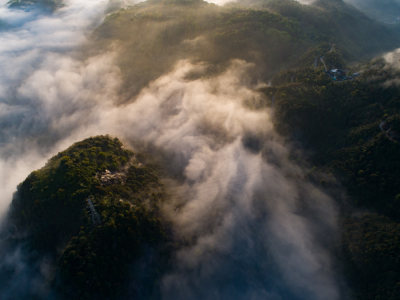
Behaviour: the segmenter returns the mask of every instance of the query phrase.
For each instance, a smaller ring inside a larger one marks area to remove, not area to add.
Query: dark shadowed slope
[[[344,186],[350,197],[342,206],[342,244],[343,252],[338,255],[344,264],[344,273],[352,290],[351,294],[354,299],[398,299],[400,282],[400,266],[398,252],[400,248],[400,142],[400,90],[398,81],[399,73],[396,59],[392,65],[380,59],[366,65],[358,65],[356,70],[362,70],[362,74],[355,79],[340,82],[334,81],[325,74],[322,66],[299,69],[285,72],[275,78],[273,87],[265,90],[274,99],[275,123],[280,132],[307,149],[309,159],[313,162],[315,169],[334,174]],[[321,178],[321,183],[326,184],[325,179]],[[329,62],[334,65],[334,59]],[[328,56],[326,60],[329,66]]]

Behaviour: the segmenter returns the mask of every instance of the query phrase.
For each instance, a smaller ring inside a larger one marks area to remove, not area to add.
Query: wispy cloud
[[[177,240],[186,240],[186,245],[175,254],[175,268],[162,279],[163,298],[190,299],[340,299],[341,295],[332,266],[329,247],[335,241],[336,214],[332,199],[308,181],[301,168],[290,161],[288,149],[274,130],[268,109],[254,110],[247,104],[261,102],[263,96],[255,90],[249,75],[254,66],[242,61],[233,61],[225,72],[210,78],[194,77],[193,74],[202,74],[205,65],[180,61],[173,71],[160,77],[124,105],[117,105],[122,76],[113,61],[119,52],[102,54],[82,59],[73,52],[85,39],[85,30],[101,21],[107,2],[89,1],[73,1],[52,16],[39,16],[32,20],[22,18],[20,26],[0,34],[0,63],[4,66],[0,74],[0,162],[1,210],[5,210],[18,183],[32,170],[39,167],[56,152],[85,137],[100,134],[111,134],[121,138],[133,147],[152,147],[165,157],[165,167],[170,170],[171,198],[163,207],[163,213],[173,222]]]

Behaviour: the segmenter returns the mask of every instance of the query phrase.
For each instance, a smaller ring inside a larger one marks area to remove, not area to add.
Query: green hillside
[[[400,72],[380,59],[370,61],[372,57],[400,46],[400,36],[392,29],[371,19],[340,0],[321,0],[308,7],[292,0],[251,0],[219,7],[200,0],[155,0],[138,4],[110,14],[91,36],[84,50],[87,56],[109,50],[117,52],[117,63],[122,72],[123,84],[120,102],[128,101],[152,81],[171,70],[180,59],[207,63],[207,72],[194,76],[207,76],[224,71],[233,58],[255,63],[252,76],[259,82],[269,82],[268,87],[261,88],[267,99],[261,106],[272,108],[274,127],[294,148],[303,151],[302,156],[291,155],[300,164],[306,161],[313,167],[308,177],[315,181],[315,174],[329,174],[338,181],[333,184],[320,177],[317,184],[336,196],[337,190],[344,191],[346,197],[337,196],[340,209],[341,249],[337,256],[352,298],[358,300],[399,299],[400,287],[400,125]],[[19,186],[12,203],[8,217],[11,236],[7,241],[7,248],[21,246],[28,254],[32,266],[41,258],[49,257],[51,268],[47,283],[66,299],[112,299],[128,293],[133,300],[139,293],[143,299],[159,298],[160,277],[168,266],[171,239],[168,225],[160,218],[159,205],[166,197],[158,169],[150,164],[144,156],[125,149],[120,141],[106,136],[97,136],[77,143],[50,159],[42,169],[32,172]],[[341,68],[348,74],[361,71],[350,80],[331,80],[322,63],[329,69]],[[37,1],[14,1],[12,7],[38,2],[53,9],[59,6],[59,2]],[[134,264],[141,266],[139,274],[131,271]],[[12,281],[13,271],[10,276],[1,279]]]
[[[14,197],[9,215],[10,222],[18,236],[11,244],[23,242],[32,254],[32,258],[47,256],[51,257],[55,268],[49,284],[53,285],[68,299],[94,299],[111,299],[125,292],[127,282],[131,280],[141,285],[140,275],[131,275],[130,267],[139,261],[145,264],[147,276],[154,279],[154,285],[158,275],[159,263],[167,258],[166,254],[162,259],[156,259],[163,250],[166,239],[165,228],[159,218],[157,208],[159,203],[163,198],[163,189],[159,181],[156,170],[140,161],[140,157],[128,150],[124,149],[120,141],[106,136],[99,136],[77,143],[49,160],[45,167],[31,173],[19,187]],[[132,292],[144,294],[156,292],[152,284],[147,283]],[[153,261],[147,263],[143,250],[154,252]]]
[[[218,72],[231,60],[237,58],[256,63],[258,80],[268,80],[279,71],[299,64],[303,55],[309,50],[322,44],[335,44],[343,51],[344,57],[348,61],[369,57],[400,44],[400,37],[384,26],[371,20],[343,3],[329,4],[322,2],[315,6],[303,6],[292,0],[278,1],[269,0],[260,3],[234,4],[222,7],[200,1],[157,1],[145,2],[111,14],[96,31],[89,49],[114,49],[118,49],[119,57],[118,62],[123,72],[125,85],[128,95],[136,94],[142,87],[172,68],[178,60],[187,59],[209,63],[214,66],[209,72]]]
[[[334,81],[324,72],[322,67],[312,68],[303,68],[286,71],[275,77],[273,86],[264,91],[273,102],[276,128],[293,143],[305,148],[307,160],[312,162],[316,171],[322,171],[328,174],[333,174],[345,188],[350,198],[341,203],[342,215],[343,253],[338,256],[345,266],[345,273],[353,289],[354,299],[398,299],[400,283],[400,268],[398,250],[400,246],[400,151],[400,86],[396,83],[399,73],[397,69],[390,68],[382,60],[377,60],[367,65],[357,66],[363,71],[360,77],[342,82]],[[321,179],[320,185],[327,184]]]

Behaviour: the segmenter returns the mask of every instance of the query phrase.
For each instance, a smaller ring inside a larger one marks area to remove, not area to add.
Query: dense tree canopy
[[[399,294],[399,279],[400,273],[398,252],[400,245],[400,142],[399,138],[400,98],[400,88],[395,80],[399,75],[397,69],[391,67],[380,60],[372,63],[355,67],[363,70],[362,75],[354,79],[340,82],[334,81],[325,73],[322,66],[314,68],[300,68],[284,72],[274,78],[274,86],[264,90],[273,103],[275,123],[278,130],[283,134],[306,149],[307,157],[314,165],[317,170],[333,174],[345,187],[349,195],[349,203],[343,203],[343,223],[341,228],[343,236],[343,253],[339,255],[345,266],[345,274],[351,283],[355,299],[397,299]],[[335,66],[337,58],[326,62],[331,67]]]
[[[268,80],[278,72],[304,63],[304,54],[314,51],[317,46],[336,44],[342,51],[347,60],[365,58],[394,47],[399,41],[398,35],[381,24],[375,22],[343,3],[331,4],[329,0],[313,6],[304,6],[293,0],[266,0],[260,1],[241,2],[221,7],[201,1],[148,1],[110,14],[102,25],[95,31],[93,49],[104,49],[110,46],[117,47],[120,54],[118,61],[124,77],[125,87],[128,95],[135,94],[151,81],[168,71],[181,59],[205,62],[213,66],[209,71],[214,72],[221,70],[233,59],[242,59],[256,64],[257,80]],[[311,58],[310,66],[316,57]]]
[[[48,255],[54,259],[56,266],[52,282],[68,297],[83,299],[95,296],[101,298],[110,299],[126,291],[126,284],[131,278],[131,265],[140,261],[146,265],[146,274],[156,282],[158,257],[166,240],[165,227],[159,219],[157,207],[163,197],[163,190],[155,169],[140,162],[137,155],[123,147],[120,141],[106,136],[99,136],[79,142],[49,160],[45,167],[31,173],[25,181],[20,185],[12,203],[9,218],[16,231],[24,234],[23,238],[28,248],[41,256]],[[146,279],[147,286],[141,282],[143,274],[135,274],[132,281],[138,284],[131,293],[154,293],[153,284]],[[152,255],[151,263],[146,260],[148,255]],[[21,242],[19,237],[13,242]]]

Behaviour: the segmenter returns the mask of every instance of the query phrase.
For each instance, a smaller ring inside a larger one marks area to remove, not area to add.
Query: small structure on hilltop
[[[345,70],[337,68],[331,69],[329,71],[324,60],[324,59],[323,55],[320,59],[321,63],[324,65],[325,73],[334,81],[342,81],[351,80],[360,75],[360,73],[358,72],[354,73],[351,75],[347,75],[347,73]]]
[[[124,184],[126,179],[126,174],[122,172],[112,172],[107,169],[104,172],[104,173],[98,175],[98,177],[100,181],[103,185],[122,184]]]
[[[346,76],[346,72],[344,70],[338,69],[332,69],[326,72],[329,76],[330,76],[332,80],[336,81],[340,81],[347,80],[350,78]]]

